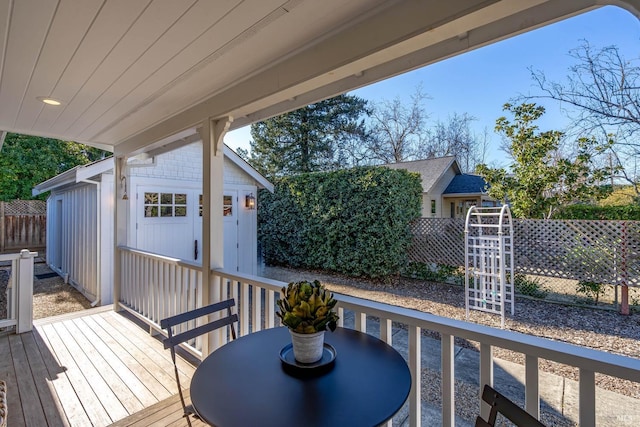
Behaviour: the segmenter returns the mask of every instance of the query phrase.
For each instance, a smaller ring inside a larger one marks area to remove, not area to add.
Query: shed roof
[[[487,185],[486,181],[480,175],[466,174],[461,174],[455,176],[443,193],[444,195],[451,194],[471,194],[486,193],[485,189]]]
[[[32,190],[33,196],[71,184],[81,182],[114,169],[114,162],[113,157],[109,157],[86,165],[77,166],[36,185]],[[274,185],[269,181],[233,151],[232,149],[225,145],[224,150],[225,157],[239,167],[253,179],[254,179],[259,187],[274,192]]]
[[[424,192],[429,192],[432,188],[449,168],[453,166],[455,174],[460,174],[461,172],[454,155],[453,156],[442,157],[420,160],[388,164],[383,165],[393,169],[405,169],[412,172],[420,173]]]

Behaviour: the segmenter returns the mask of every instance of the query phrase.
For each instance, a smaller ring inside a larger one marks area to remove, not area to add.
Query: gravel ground
[[[34,264],[34,290],[33,311],[34,319],[37,319],[82,310],[90,307],[90,302],[79,292],[69,284],[65,284],[61,277],[56,276],[48,278],[38,279],[37,275],[52,273],[52,272],[45,263],[38,262]],[[0,267],[0,318],[6,318],[6,291],[8,282],[11,272],[11,267]]]
[[[640,313],[634,313],[628,316],[621,315],[614,311],[559,304],[516,297],[516,308],[514,316],[507,315],[505,328],[510,330],[633,357],[640,358]],[[459,286],[400,278],[391,283],[375,282],[313,272],[265,266],[261,275],[286,282],[305,279],[318,279],[335,292],[410,308],[454,319],[465,320],[464,289]],[[640,384],[596,374],[596,382],[599,387],[635,398],[640,399]],[[578,381],[578,369],[546,360],[540,360],[540,369]],[[500,316],[472,310],[469,321],[500,328]],[[525,358],[521,354],[495,348],[494,357],[522,364]],[[456,340],[457,345],[477,350],[479,346],[475,343],[464,340]],[[437,337],[437,332],[425,332]]]

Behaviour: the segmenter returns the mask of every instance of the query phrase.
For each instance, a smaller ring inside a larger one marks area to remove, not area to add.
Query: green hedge
[[[635,204],[620,206],[605,206],[583,205],[573,205],[562,208],[554,217],[554,219],[566,219],[589,220],[640,220],[640,205]]]
[[[381,167],[361,167],[341,171],[305,174],[276,180],[274,194],[263,190],[260,194],[260,206],[258,212],[258,236],[266,264],[328,270],[355,276],[379,277],[395,274],[406,264],[407,250],[412,238],[409,227],[409,223],[420,216],[422,187],[419,174]]]

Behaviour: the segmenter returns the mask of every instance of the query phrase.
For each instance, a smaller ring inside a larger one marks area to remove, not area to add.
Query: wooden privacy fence
[[[17,200],[9,202],[0,202],[0,253],[15,252],[24,249],[39,251],[43,250],[46,246],[46,202],[38,200]]]
[[[617,285],[640,286],[640,221],[562,220],[519,220],[514,220],[514,238],[515,272]],[[464,266],[464,219],[434,218],[421,218],[412,223],[413,243],[409,250],[409,259],[417,262]]]

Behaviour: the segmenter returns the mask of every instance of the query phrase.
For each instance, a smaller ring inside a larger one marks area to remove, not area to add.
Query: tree
[[[15,199],[33,199],[31,191],[34,186],[78,165],[85,164],[103,158],[108,154],[104,151],[73,142],[18,134],[8,133],[0,153],[0,200],[7,201]],[[46,196],[38,196],[42,198]]]
[[[367,144],[371,163],[395,163],[420,158],[421,148],[427,138],[428,133],[426,123],[428,117],[422,104],[427,97],[419,86],[411,97],[411,102],[407,107],[398,97],[391,101],[386,100],[374,105],[370,118],[371,137]]]
[[[352,141],[360,141],[367,137],[362,116],[368,114],[367,101],[355,96],[341,95],[336,97],[315,103],[295,111],[251,125],[251,155],[243,150],[240,154],[265,176],[272,177],[308,172],[333,170],[350,165],[351,157],[350,153]]]
[[[449,156],[455,156],[463,172],[473,171],[477,164],[483,163],[485,153],[487,146],[488,136],[486,131],[481,139],[472,132],[470,126],[475,118],[465,113],[463,114],[455,113],[449,117],[447,122],[438,121],[430,133],[425,144],[420,147],[420,158],[427,158]]]
[[[508,142],[508,151],[513,160],[508,173],[505,169],[494,169],[481,164],[476,170],[485,178],[489,186],[488,192],[491,197],[510,202],[515,216],[522,218],[551,218],[558,208],[572,203],[601,198],[605,195],[601,184],[609,177],[609,168],[598,168],[594,166],[593,155],[607,148],[598,145],[594,138],[580,138],[577,143],[576,153],[570,157],[562,153],[560,149],[564,134],[558,131],[539,131],[534,122],[544,114],[544,108],[531,103],[524,103],[517,106],[505,104],[504,109],[514,115],[513,123],[503,116],[496,121],[496,131],[502,134]]]
[[[569,53],[576,60],[576,64],[570,67],[567,81],[563,83],[549,81],[542,71],[532,71],[532,77],[545,95],[531,98],[547,98],[555,100],[571,108],[564,108],[568,115],[573,121],[577,132],[591,134],[600,133],[602,139],[608,139],[614,142],[612,146],[618,164],[626,165],[627,169],[619,168],[617,178],[621,178],[634,185],[636,195],[640,196],[637,170],[627,170],[632,166],[630,160],[636,159],[640,152],[640,140],[638,136],[640,129],[640,58],[626,60],[620,53],[617,47],[613,46],[595,49],[587,41]]]

